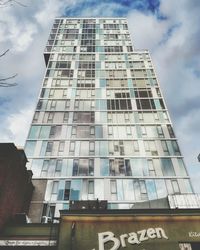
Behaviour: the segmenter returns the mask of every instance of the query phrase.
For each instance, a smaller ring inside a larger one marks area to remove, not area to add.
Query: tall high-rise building
[[[123,18],[57,18],[54,23],[49,38],[44,55],[47,68],[38,101],[25,147],[25,151],[29,160],[29,167],[33,172],[33,179],[36,189],[32,202],[30,214],[34,221],[40,220],[42,216],[59,215],[59,210],[68,209],[70,200],[108,200],[108,208],[138,208],[149,202],[166,198],[169,194],[178,194],[193,193],[190,182],[176,139],[150,56],[148,50],[134,50],[128,29],[127,20]]]

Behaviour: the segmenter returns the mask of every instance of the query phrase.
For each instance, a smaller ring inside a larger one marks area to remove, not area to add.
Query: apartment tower
[[[187,172],[176,139],[150,56],[148,50],[135,50],[132,44],[126,18],[56,18],[48,40],[44,55],[47,68],[25,147],[25,151],[29,160],[29,167],[33,172],[33,182],[35,186],[35,194],[33,198],[30,214],[33,221],[40,221],[43,216],[59,216],[59,210],[68,209],[70,200],[108,200],[108,209],[139,208],[156,201],[161,201],[171,194],[187,194],[193,192]]]

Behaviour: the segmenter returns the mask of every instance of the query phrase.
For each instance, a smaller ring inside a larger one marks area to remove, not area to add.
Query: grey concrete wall
[[[41,218],[43,209],[43,201],[44,199],[47,182],[47,180],[42,179],[36,179],[32,181],[35,188],[33,194],[31,204],[28,215],[32,222],[35,223],[41,222]]]

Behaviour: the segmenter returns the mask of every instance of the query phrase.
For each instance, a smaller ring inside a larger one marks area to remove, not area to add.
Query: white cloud
[[[41,3],[41,7],[39,11],[34,14],[35,18],[39,25],[44,27],[48,27],[50,22],[53,22],[54,18],[59,14],[59,10],[61,7],[63,2],[55,0],[51,0],[49,1],[42,1]]]
[[[157,48],[159,44],[162,40],[164,35],[167,31],[169,27],[169,22],[167,21],[158,21],[155,16],[151,15],[147,15],[136,10],[132,11],[131,11],[127,18],[128,18],[129,28],[130,32],[131,32],[133,44],[135,47],[135,49],[149,49],[153,50]]]
[[[62,0],[50,0],[46,1],[42,0],[40,4],[41,5],[39,11],[35,13],[34,17],[40,26],[44,26],[42,27],[45,28],[49,27],[49,23],[53,23],[53,21],[55,18],[56,17],[60,17],[65,14],[64,13],[65,8],[70,7],[71,7],[77,4],[78,0],[66,0],[68,1]]]
[[[136,11],[131,11],[128,17],[129,21],[129,26],[133,36],[133,42],[136,49],[148,48],[151,53],[153,62],[155,66],[166,101],[175,127],[175,131],[179,140],[179,143],[186,161],[188,168],[193,180],[196,190],[200,191],[197,184],[196,177],[198,171],[196,165],[198,164],[196,158],[200,149],[199,144],[200,132],[198,124],[200,124],[200,105],[199,78],[194,72],[199,71],[200,61],[199,55],[200,45],[200,29],[198,23],[200,23],[200,18],[199,14],[200,8],[200,3],[196,1],[193,3],[185,0],[177,2],[172,0],[162,0],[160,7],[161,13],[167,18],[159,21],[155,16],[142,14]]]
[[[37,31],[37,30],[36,26],[29,23],[24,25],[23,30],[19,31],[18,30],[18,34],[13,33],[14,35],[15,36],[11,36],[11,39],[16,42],[15,43],[13,46],[16,51],[19,52],[26,50],[31,44],[33,40],[33,36]]]
[[[34,34],[37,32],[37,26],[34,24],[28,21],[24,22],[19,22],[16,16],[9,16],[9,13],[4,13],[1,17],[1,35],[0,42],[5,43],[10,47],[11,47],[13,51],[17,52],[21,52],[26,50],[31,44],[32,43]]]
[[[24,143],[28,133],[31,121],[31,119],[33,115],[33,110],[34,110],[31,106],[30,108],[26,108],[22,110],[18,113],[14,113],[8,116],[4,122],[4,128],[6,128],[1,135],[2,135],[1,139],[1,143],[3,141],[7,142],[8,141],[13,142],[17,145],[20,146],[24,146]]]

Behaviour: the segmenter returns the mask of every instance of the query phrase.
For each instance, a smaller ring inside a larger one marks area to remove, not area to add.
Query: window
[[[167,125],[168,131],[171,138],[174,138],[175,137],[174,132],[171,125]]]
[[[107,109],[110,110],[130,110],[132,109],[131,100],[129,99],[107,99]]]
[[[41,110],[42,108],[42,104],[44,103],[40,100],[39,99],[37,106],[37,108],[35,109]]]
[[[100,161],[100,175],[103,176],[109,176],[109,160],[104,158],[101,158]]]
[[[123,51],[123,47],[121,46],[106,46],[104,48],[106,53],[107,52],[122,52]]]
[[[155,171],[154,167],[153,162],[150,158],[147,162],[148,164],[149,175],[151,176],[155,176]]]
[[[166,141],[161,141],[162,147],[164,154],[165,155],[169,155],[169,151]]]
[[[95,133],[95,127],[94,126],[90,126],[90,135],[94,135]]]
[[[133,147],[135,152],[139,152],[139,146],[138,141],[135,141],[134,139],[133,143]]]
[[[125,159],[121,158],[116,159],[118,158],[114,159],[111,159],[109,165],[110,163],[110,175],[112,176],[116,176],[121,175],[125,176],[125,171],[124,160]]]
[[[51,101],[50,108],[51,110],[55,110],[56,108],[56,103],[58,102],[55,101]]]
[[[174,154],[174,155],[178,155],[179,156],[180,155],[180,151],[178,145],[176,141],[171,141],[172,146]]]
[[[88,156],[89,154],[89,149],[90,149],[89,145],[89,141],[81,141],[80,144],[80,155],[84,156]],[[92,145],[91,146],[92,148]]]
[[[130,160],[127,160],[126,158],[125,163],[126,175],[128,176],[132,176],[131,165],[130,164]]]
[[[155,183],[157,192],[158,199],[161,198],[163,198],[167,196],[167,191],[165,183],[165,180],[161,179],[157,179],[156,181],[155,179]]]
[[[108,135],[113,135],[113,127],[112,126],[108,126]]]
[[[49,112],[48,115],[47,123],[52,123],[53,121],[54,116],[54,112]]]
[[[94,174],[94,159],[89,159],[89,176],[93,176]]]
[[[153,200],[157,199],[157,194],[154,180],[153,180],[149,179],[151,180],[146,180],[145,183],[146,183],[146,187],[148,195],[149,200]]]
[[[52,153],[53,147],[53,142],[48,142],[47,144],[46,151],[46,155],[50,155]]]
[[[151,104],[150,99],[136,99],[137,108],[140,109],[151,109]]]
[[[94,155],[95,151],[95,142],[90,141],[89,144],[89,153],[90,155]]]
[[[78,175],[81,176],[87,176],[88,174],[88,159],[79,159],[79,168]]]
[[[93,180],[89,180],[88,183],[88,194],[94,194],[94,181]]]
[[[49,164],[49,160],[44,160],[43,162],[42,171],[48,171]]]
[[[40,130],[41,127],[39,126],[33,126],[35,125],[31,126],[31,129],[30,129],[28,138],[30,139],[34,139],[38,138]]]
[[[52,98],[54,95],[55,89],[51,89],[49,93],[49,98]]]
[[[117,192],[117,188],[116,181],[115,180],[111,180],[110,183],[111,194],[116,194]]]
[[[79,162],[78,159],[74,159],[73,162],[73,167],[72,174],[73,176],[77,176],[78,174],[78,166]]]
[[[27,156],[33,156],[34,154],[36,143],[36,141],[28,141],[26,142],[25,151]]]
[[[54,181],[53,183],[52,190],[52,194],[57,194],[58,190],[58,186],[59,182],[58,181]]]
[[[65,105],[65,109],[69,109],[70,107],[70,100],[66,100]]]
[[[74,112],[74,114],[73,121],[79,123],[94,123],[94,112]]]
[[[50,138],[54,138],[59,137],[59,136],[61,132],[61,128],[63,128],[59,125],[55,126],[57,125],[53,126],[51,126],[51,128],[49,136]]]
[[[147,135],[146,127],[145,126],[141,126],[142,137],[146,137]]]
[[[161,126],[159,125],[156,126],[157,132],[159,137],[164,137],[163,130]]]
[[[140,184],[140,188],[141,194],[146,194],[147,192],[145,182],[144,180],[140,180],[139,182]]]
[[[66,181],[65,183],[64,196],[64,200],[69,200],[70,195],[70,191],[71,181]]]
[[[171,159],[167,158],[163,158],[162,160],[161,158],[161,167],[163,174],[163,175],[168,176],[174,176],[175,174],[173,166]]]
[[[75,142],[70,142],[69,153],[69,155],[74,155],[75,149]]]
[[[69,118],[69,112],[64,112],[63,121],[63,123],[67,123]]]
[[[75,138],[77,133],[77,127],[76,126],[72,126],[72,132],[71,130],[72,138]]]
[[[71,183],[71,189],[70,196],[70,200],[79,200],[80,198],[81,188],[82,180],[78,179],[74,179],[76,180],[72,180]]]
[[[33,123],[37,123],[39,116],[40,112],[35,112],[33,119]]]
[[[57,172],[61,172],[62,168],[62,160],[57,160],[56,165],[55,171]]]
[[[174,193],[180,193],[179,185],[178,184],[177,180],[172,180],[171,183],[172,181],[172,185]]]
[[[74,159],[73,164],[73,168],[72,175],[75,176],[93,176],[94,174],[94,160],[92,159],[88,159],[90,160],[82,158],[81,160],[81,157],[78,161],[78,159]]]
[[[41,126],[40,135],[39,133],[39,138],[43,139],[47,139],[49,136],[51,127],[49,126]]]
[[[133,47],[131,46],[127,46],[127,52],[132,52],[133,51]]]

